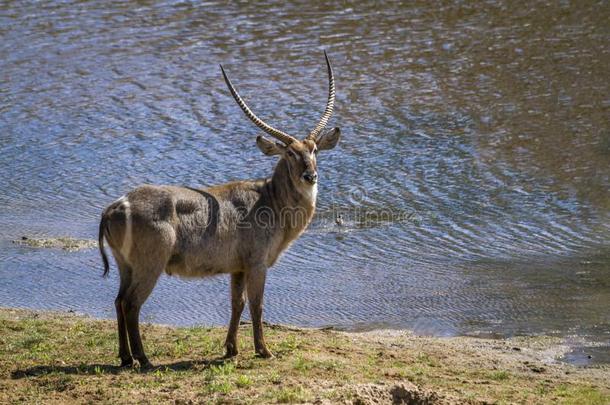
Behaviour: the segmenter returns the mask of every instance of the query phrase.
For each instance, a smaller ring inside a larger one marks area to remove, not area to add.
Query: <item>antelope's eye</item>
[[[292,158],[296,157],[295,156],[294,152],[292,150],[288,149],[287,151],[287,155]]]

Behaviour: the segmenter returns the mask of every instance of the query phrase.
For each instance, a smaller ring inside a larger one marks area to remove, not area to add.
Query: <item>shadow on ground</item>
[[[50,374],[90,375],[107,374],[118,374],[130,370],[135,369],[145,373],[153,372],[159,370],[185,371],[195,369],[199,370],[207,368],[213,365],[220,365],[225,363],[228,359],[222,358],[207,360],[188,360],[155,366],[148,369],[141,370],[136,367],[123,367],[105,364],[58,365],[45,365],[37,366],[25,369],[19,369],[11,372],[11,379],[18,379],[35,376],[42,376]]]

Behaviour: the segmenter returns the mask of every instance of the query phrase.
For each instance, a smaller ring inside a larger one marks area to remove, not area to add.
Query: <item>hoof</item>
[[[130,357],[131,358],[123,359],[121,361],[120,367],[123,368],[129,368],[133,366],[133,359]]]
[[[143,371],[147,371],[152,369],[155,367],[146,359],[142,359],[144,360],[138,360],[140,365],[140,370]]]
[[[260,357],[266,359],[270,359],[274,358],[274,356],[269,350],[265,349],[263,350],[257,350],[256,353],[257,357]]]
[[[229,344],[230,345],[226,345],[226,351],[224,357],[225,359],[230,358],[237,356],[238,352],[237,348],[235,345]]]

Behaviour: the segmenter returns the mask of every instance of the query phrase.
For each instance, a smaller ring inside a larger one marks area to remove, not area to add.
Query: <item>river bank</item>
[[[354,333],[271,325],[266,328],[267,340],[276,357],[270,361],[253,357],[249,324],[240,328],[240,353],[234,360],[221,360],[224,328],[177,328],[151,324],[142,324],[144,344],[155,367],[151,372],[118,368],[115,323],[107,320],[97,320],[75,314],[3,308],[0,313],[0,403],[71,402],[134,403],[140,402],[183,403],[215,402],[246,403],[392,403],[608,403],[610,396],[610,366],[578,367],[556,361],[567,350],[556,338],[534,337],[493,340],[470,338],[436,338],[416,336],[406,331],[381,331]]]

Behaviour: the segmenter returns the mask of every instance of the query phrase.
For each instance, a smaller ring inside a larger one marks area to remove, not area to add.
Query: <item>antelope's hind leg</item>
[[[123,301],[125,293],[129,286],[131,278],[131,270],[126,264],[119,263],[120,285],[118,294],[115,300],[115,307],[117,315],[117,321],[119,341],[119,356],[121,360],[121,364],[120,367],[131,367],[133,364],[133,360],[129,346],[128,341],[126,317],[123,308]]]
[[[141,369],[149,369],[153,367],[149,361],[144,352],[143,346],[139,329],[139,319],[140,309],[152,291],[164,267],[149,267],[144,270],[141,268],[135,268],[132,272],[132,280],[130,286],[128,287],[122,300],[122,309],[125,317],[130,346],[133,357],[139,362]]]

